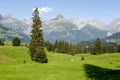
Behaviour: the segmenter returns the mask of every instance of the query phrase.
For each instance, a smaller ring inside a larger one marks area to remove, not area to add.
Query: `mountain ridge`
[[[41,25],[44,27],[42,27],[44,35],[45,40],[50,40],[48,41],[55,42],[57,40],[64,40],[69,42],[76,43],[83,41],[91,40],[92,39],[96,39],[97,37],[102,38],[104,38],[116,32],[119,32],[119,29],[120,28],[117,28],[119,25],[116,27],[114,27],[118,29],[117,31],[110,32],[112,28],[108,30],[107,31],[106,25],[105,23],[96,19],[95,20],[87,21],[86,21],[82,19],[70,18],[72,19],[67,19],[62,15],[56,15],[58,16],[52,19],[46,20],[44,20],[42,19],[43,24]],[[13,16],[7,15],[0,15],[0,24],[5,25],[3,26],[11,29],[14,31],[17,31],[19,33],[23,33],[27,35],[28,36],[30,36],[31,27],[30,27],[32,23],[32,20],[28,20],[26,18],[26,20],[24,19],[23,21],[12,17]],[[112,26],[117,25],[117,22],[118,24],[120,20],[116,21],[115,23],[113,20]]]

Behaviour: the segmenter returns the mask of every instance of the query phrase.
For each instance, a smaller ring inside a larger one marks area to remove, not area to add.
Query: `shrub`
[[[15,37],[12,42],[12,45],[15,46],[20,46],[21,42],[19,38]]]
[[[82,55],[81,60],[84,60],[84,57]]]
[[[0,39],[0,46],[4,46],[4,44]]]

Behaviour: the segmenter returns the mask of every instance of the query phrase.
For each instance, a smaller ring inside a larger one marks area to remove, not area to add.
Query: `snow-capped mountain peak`
[[[2,14],[2,17],[6,19],[13,18],[12,15],[8,14]]]
[[[53,19],[55,20],[61,20],[65,19],[63,15],[59,14],[56,16],[57,17]]]
[[[112,33],[112,34],[118,32],[120,32],[120,18],[116,19],[115,18],[112,22],[107,25],[105,29]]]
[[[89,24],[94,26],[102,30],[104,30],[104,27],[107,25],[105,23],[97,19],[93,19],[95,20],[88,21]]]
[[[70,22],[76,25],[78,30],[79,30],[85,26],[86,24],[87,26],[87,22],[85,20],[81,19],[72,18],[68,20],[70,21]]]

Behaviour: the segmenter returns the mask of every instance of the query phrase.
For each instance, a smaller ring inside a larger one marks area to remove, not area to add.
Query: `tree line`
[[[110,45],[102,45],[100,38],[97,38],[96,41],[95,40],[92,46],[80,46],[76,44],[65,42],[67,41],[60,40],[56,40],[55,43],[52,43],[48,41],[45,42],[45,46],[50,53],[50,51],[58,53],[67,54],[73,55],[83,53],[92,53],[90,54],[95,55],[107,53],[119,53],[120,51],[120,45],[112,45],[114,46]]]
[[[66,54],[75,55],[76,53],[80,53],[79,49],[80,51],[80,47],[79,47],[74,44],[66,42],[62,40],[58,41],[60,40],[55,40],[57,41],[53,44],[48,41],[45,42],[45,46],[49,52],[51,51],[57,53],[61,53]]]

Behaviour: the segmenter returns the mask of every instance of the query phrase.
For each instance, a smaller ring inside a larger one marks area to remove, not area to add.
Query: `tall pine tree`
[[[40,20],[38,8],[35,8],[34,12],[33,13],[33,19],[32,17],[33,21],[31,35],[31,40],[29,49],[30,51],[31,59],[34,61],[41,63],[47,63],[48,61],[45,51],[44,46],[44,42],[42,28],[42,21]]]

